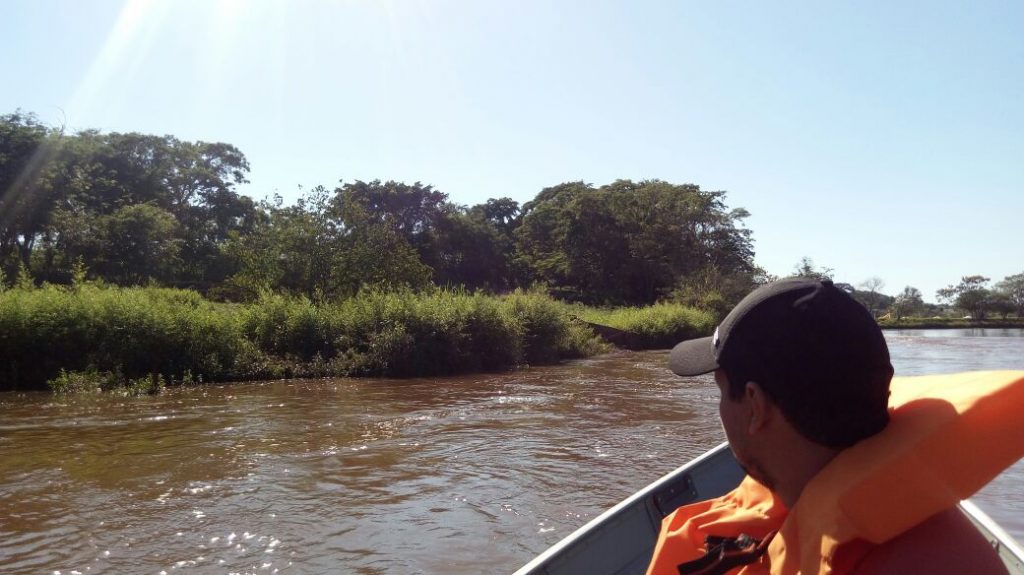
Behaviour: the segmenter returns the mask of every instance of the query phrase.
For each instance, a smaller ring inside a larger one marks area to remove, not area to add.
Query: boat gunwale
[[[512,575],[528,575],[532,573],[539,573],[536,570],[574,544],[582,540],[592,531],[596,530],[599,526],[618,514],[655,493],[662,487],[722,452],[729,449],[728,442],[724,442],[706,451],[697,457],[667,473],[661,477],[602,513],[553,545],[516,571]]]
[[[1019,543],[994,520],[971,500],[965,499],[959,503],[960,510],[974,523],[979,530],[990,542],[1001,556],[1008,555],[1016,561],[1019,572],[1024,572],[1024,550]]]
[[[647,498],[657,495],[661,489],[674,483],[680,478],[721,453],[729,449],[728,442],[723,442],[690,461],[669,472],[597,516],[551,546],[516,571],[512,575],[537,575],[549,572],[545,569],[551,561],[598,530],[604,524],[616,516],[638,505],[642,505]],[[972,501],[966,499],[959,502],[958,507],[975,525],[981,534],[986,537],[1009,568],[1014,567],[1010,573],[1024,573],[1024,548],[1008,533]]]

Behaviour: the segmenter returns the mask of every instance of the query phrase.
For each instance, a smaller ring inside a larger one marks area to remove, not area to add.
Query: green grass
[[[679,304],[661,303],[652,306],[637,308],[620,308],[604,309],[576,307],[577,316],[585,321],[608,326],[634,334],[639,348],[669,348],[683,340],[710,335],[714,331],[718,318],[712,312],[684,306]]]

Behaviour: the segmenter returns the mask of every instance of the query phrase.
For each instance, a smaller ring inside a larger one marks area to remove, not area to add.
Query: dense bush
[[[572,315],[572,308],[549,297],[538,291],[529,291],[517,290],[503,299],[507,311],[523,328],[523,356],[527,363],[540,364],[553,362],[560,358],[573,358],[589,356],[608,349],[594,335],[590,330],[571,321]]]
[[[38,289],[12,289],[0,294],[0,389],[41,388],[47,380],[57,377],[62,369],[70,371],[117,371],[130,379],[157,373],[175,381],[191,371],[211,380],[222,380],[235,374],[236,361],[247,344],[242,337],[238,319],[229,306],[207,302],[193,292],[154,288],[109,288],[86,285],[68,289],[49,286]]]
[[[342,351],[350,373],[358,375],[434,375],[474,371],[488,371],[508,368],[523,362],[522,343],[524,334],[521,325],[502,309],[500,301],[492,297],[448,291],[438,291],[428,294],[366,292],[329,308],[339,332],[334,344]]]
[[[296,369],[305,374],[413,376],[500,370],[523,364],[551,363],[562,359],[591,355],[604,349],[590,331],[571,322],[565,306],[540,293],[519,292],[500,298],[456,291],[437,290],[429,293],[366,291],[341,302],[317,305],[306,299],[266,296],[245,311],[244,333],[258,348],[278,357],[294,360]]]
[[[0,292],[0,389],[40,389],[48,386],[56,391],[115,390],[147,394],[184,381],[217,381],[304,376],[413,376],[501,370],[524,364],[538,364],[594,354],[606,349],[590,330],[571,322],[567,307],[538,292],[516,292],[503,298],[441,289],[426,293],[368,291],[335,303],[315,303],[306,298],[265,294],[251,305],[213,303],[190,291],[160,288],[124,288],[88,284],[69,287],[18,288]]]

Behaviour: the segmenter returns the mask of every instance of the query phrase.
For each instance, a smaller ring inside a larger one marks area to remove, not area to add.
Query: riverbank
[[[665,303],[639,308],[593,308],[560,302],[539,291],[518,291],[499,297],[441,289],[422,293],[368,291],[342,301],[317,303],[305,298],[266,294],[250,305],[209,301],[193,291],[151,287],[126,288],[90,283],[75,286],[20,287],[0,292],[0,391],[50,389],[61,393],[102,390],[128,394],[155,393],[168,386],[219,382],[338,376],[403,377],[503,371],[524,365],[550,364],[601,353],[613,346],[629,349],[667,349],[682,340],[711,334],[718,320],[711,312]],[[1024,319],[905,318],[878,322],[884,330],[919,329],[1024,328]]]
[[[107,391],[130,394],[157,393],[166,386],[219,382],[306,377],[351,376],[409,377],[497,371],[595,355],[611,348],[581,318],[634,334],[643,347],[663,347],[681,339],[711,332],[715,320],[710,314],[676,305],[661,305],[637,309],[599,310],[561,303],[540,292],[517,291],[501,297],[438,289],[427,293],[369,291],[339,302],[316,303],[308,299],[267,294],[252,304],[215,303],[192,291],[163,288],[129,288],[87,284],[68,287],[16,288],[0,293],[0,391],[51,389],[58,392]]]

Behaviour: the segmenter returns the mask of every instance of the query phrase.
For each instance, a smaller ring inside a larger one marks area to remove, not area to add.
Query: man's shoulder
[[[957,507],[939,513],[890,541],[873,547],[859,564],[856,573],[860,575],[899,573],[927,573],[936,575],[969,573],[983,575],[1008,573],[993,547]]]

